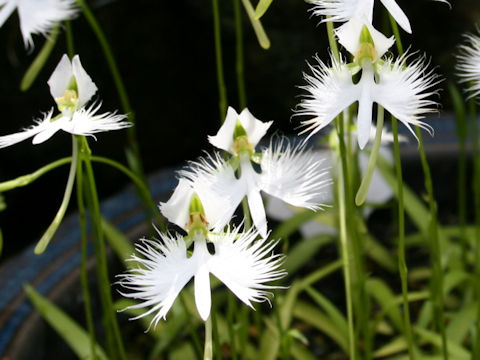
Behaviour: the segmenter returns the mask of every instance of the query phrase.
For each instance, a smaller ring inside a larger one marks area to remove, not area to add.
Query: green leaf
[[[458,311],[454,314],[449,315],[450,320],[446,329],[447,339],[457,344],[461,344],[467,336],[470,329],[475,326],[476,321],[477,317],[477,312],[478,304],[474,303],[471,303]]]
[[[31,285],[25,284],[25,291],[33,305],[41,315],[57,333],[58,335],[62,337],[76,355],[81,359],[92,359],[95,357],[91,353],[90,338],[87,332],[65,313],[47,299],[39,294]],[[95,346],[95,354],[97,359],[104,360],[108,359],[102,348],[97,343]]]
[[[340,332],[342,332],[344,337],[348,339],[348,325],[347,320],[343,314],[338,309],[333,303],[319,292],[309,286],[306,289],[306,291],[312,298],[325,312],[328,315],[332,322],[337,327]]]
[[[261,22],[255,16],[255,12],[250,0],[241,0],[244,6],[251,23],[256,35],[260,45],[264,49],[270,49],[270,41],[262,26]]]
[[[56,43],[58,37],[59,31],[59,26],[56,26],[49,34],[41,50],[37,55],[35,59],[27,70],[21,82],[20,87],[21,91],[25,91],[29,89],[37,77],[39,73],[43,68],[51,53]]]
[[[273,0],[260,0],[257,5],[257,6],[255,10],[255,19],[260,19],[265,13],[270,6]]]
[[[400,331],[403,329],[403,323],[402,316],[400,310],[395,301],[395,296],[391,289],[387,286],[383,280],[376,278],[371,278],[366,280],[366,290],[369,295],[375,299],[391,320],[394,326]]]
[[[127,261],[135,251],[134,247],[129,239],[121,232],[117,229],[109,222],[104,218],[102,217],[101,221],[101,225],[106,238],[106,239],[118,257],[124,264],[126,268],[131,268],[136,263],[131,261]]]
[[[333,241],[337,237],[329,235],[323,234],[321,235],[317,235],[307,238],[295,243],[295,244],[290,250],[283,266],[288,275],[291,276],[315,256],[319,249],[325,245]]]
[[[380,348],[374,352],[374,357],[377,358],[389,356],[389,357],[393,355],[407,350],[408,349],[408,345],[406,339],[402,336],[395,338],[391,341]]]
[[[302,210],[291,217],[287,220],[280,224],[273,233],[271,237],[274,239],[285,238],[287,237],[299,229],[301,225],[310,220],[311,220],[319,214],[310,210]]]
[[[319,358],[318,357],[312,354],[308,349],[301,345],[297,343],[292,343],[290,347],[290,352],[293,358],[297,360],[316,360]]]
[[[395,259],[393,257],[387,249],[377,241],[374,237],[369,234],[363,234],[362,238],[364,243],[364,251],[366,255],[380,265],[384,267],[387,271],[395,272],[397,268]]]
[[[428,330],[417,327],[415,327],[414,331],[422,340],[427,342],[433,345],[439,349],[442,349],[442,339],[441,335]],[[470,352],[461,346],[447,339],[447,346],[449,355],[459,360],[470,360],[471,358]]]
[[[345,353],[348,353],[348,338],[330,318],[313,306],[303,301],[297,301],[293,310],[293,313],[295,317],[314,327],[329,337],[340,346]]]

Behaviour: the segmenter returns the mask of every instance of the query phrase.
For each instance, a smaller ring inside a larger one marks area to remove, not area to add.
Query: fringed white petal
[[[307,208],[313,210],[321,208],[321,204],[327,197],[325,192],[331,190],[327,188],[331,183],[327,170],[324,165],[323,160],[318,154],[310,150],[306,150],[306,143],[301,143],[293,146],[286,138],[282,138],[274,144],[272,143],[263,152],[261,166],[262,171],[260,177],[261,189],[268,194],[276,197],[294,206]]]
[[[49,132],[53,125],[55,127],[51,121],[53,109],[46,113],[42,120],[35,120],[36,124],[20,132],[4,136],[0,136],[0,148],[7,147],[25,140],[38,134],[46,131]]]
[[[466,90],[470,93],[468,98],[480,96],[480,36],[473,34],[464,34],[464,44],[459,46],[459,55],[456,56],[457,62],[456,69],[461,83],[465,83],[470,86]],[[477,32],[480,32],[480,28],[477,28]]]
[[[416,137],[411,125],[418,126],[424,129],[433,135],[433,130],[431,126],[421,121],[422,114],[429,113],[437,111],[437,103],[429,98],[437,92],[430,89],[440,82],[439,77],[431,70],[427,70],[428,65],[425,61],[425,57],[418,58],[408,65],[406,63],[408,56],[406,54],[396,60],[388,59],[382,67],[378,70],[379,76],[379,80],[374,93],[373,92],[374,101],[380,104],[405,125],[412,133]]]
[[[77,83],[79,102],[79,107],[83,107],[93,96],[96,92],[97,88],[95,84],[87,73],[82,66],[78,55],[75,55],[72,60],[72,71]]]
[[[124,297],[142,300],[139,304],[127,307],[126,309],[135,309],[151,307],[148,311],[134,318],[137,319],[145,316],[154,313],[153,319],[151,325],[156,326],[161,318],[165,319],[166,315],[173,304],[179,293],[188,282],[195,274],[197,270],[197,265],[191,258],[187,258],[187,251],[183,237],[177,235],[177,238],[173,238],[168,235],[160,234],[162,242],[156,241],[144,240],[139,244],[136,245],[136,250],[142,257],[135,255],[132,256],[131,261],[140,265],[140,267],[130,270],[125,274],[119,275],[119,284],[130,291],[121,293]]]
[[[128,291],[121,293],[124,297],[143,300],[139,303],[125,309],[140,309],[151,307],[146,312],[134,318],[134,320],[154,313],[151,325],[155,327],[162,317],[164,319],[179,293],[192,277],[195,277],[195,300],[198,311],[203,320],[207,319],[210,313],[211,303],[211,294],[209,274],[213,274],[228,287],[241,301],[250,306],[252,301],[268,301],[268,294],[265,290],[279,287],[266,285],[267,282],[278,280],[287,274],[279,268],[284,257],[270,254],[277,243],[264,240],[255,241],[259,233],[252,229],[244,234],[239,234],[238,229],[234,228],[223,235],[218,235],[215,244],[215,254],[210,254],[206,245],[206,239],[201,235],[195,235],[194,240],[194,247],[192,256],[188,258],[184,239],[180,236],[173,238],[169,235],[160,234],[161,241],[142,240],[136,247],[138,255],[133,255],[130,260],[140,266],[120,275],[118,283]]]
[[[6,0],[1,2],[0,3],[0,7],[1,5],[0,12],[0,28],[15,10],[17,6],[18,0]]]
[[[329,124],[341,111],[349,106],[359,98],[359,89],[353,84],[352,75],[346,64],[342,60],[338,62],[331,56],[332,67],[329,67],[325,64],[317,57],[318,65],[313,66],[309,65],[312,75],[304,74],[304,79],[307,81],[308,85],[300,87],[307,92],[296,110],[296,115],[314,116],[314,118],[302,121],[301,126],[306,128],[300,132],[302,133],[311,131],[310,136],[316,133]]]
[[[33,43],[32,34],[42,34],[46,37],[50,31],[57,23],[74,18],[78,11],[75,0],[16,0],[20,21],[20,25],[26,48],[33,48]]]
[[[248,139],[251,145],[255,147],[259,141],[266,133],[273,122],[263,122],[257,119],[251,114],[246,107],[239,115],[232,107],[229,107],[227,111],[227,115],[225,120],[221,127],[215,136],[209,136],[208,139],[211,144],[218,148],[229,152],[233,154],[234,152],[234,131],[236,126],[237,120],[241,123],[247,134]]]
[[[360,44],[360,34],[364,26],[367,27],[372,37],[378,58],[382,57],[385,53],[393,44],[395,40],[394,35],[388,38],[376,29],[364,18],[354,17],[347,22],[336,29],[335,32],[341,45],[354,56],[357,54]]]
[[[69,122],[64,123],[63,130],[76,135],[91,136],[96,133],[122,129],[132,126],[133,124],[124,120],[128,117],[123,114],[119,114],[108,112],[101,114],[95,114],[101,106],[100,102],[99,104],[93,104],[87,108],[82,108],[73,112],[71,119]]]
[[[284,256],[271,254],[278,241],[267,241],[265,238],[255,241],[259,234],[252,228],[247,233],[239,234],[237,228],[230,231],[221,239],[215,242],[215,254],[209,260],[208,266],[211,273],[213,274],[231,290],[242,302],[253,308],[251,302],[258,302],[269,301],[269,292],[265,290],[279,288],[281,287],[267,285],[266,283],[277,280],[285,276],[286,272],[280,269]]]

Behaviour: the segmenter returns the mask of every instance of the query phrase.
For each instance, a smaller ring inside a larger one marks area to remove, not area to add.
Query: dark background
[[[90,1],[89,2],[110,43],[119,65],[136,117],[136,128],[146,174],[162,168],[177,166],[200,155],[203,149],[211,150],[206,135],[215,133],[219,125],[218,96],[214,54],[212,4],[210,0],[161,1],[150,0]],[[289,120],[301,92],[296,86],[303,84],[302,72],[307,70],[307,62],[317,53],[324,60],[328,59],[325,26],[308,12],[311,6],[300,0],[275,0],[262,20],[272,45],[268,51],[260,49],[245,12],[242,8],[245,48],[245,74],[249,110],[261,120],[275,120],[274,129],[292,135],[298,122]],[[23,94],[19,89],[21,78],[45,41],[41,36],[34,36],[35,50],[30,55],[25,51],[18,24],[18,17],[15,12],[0,30],[1,73],[0,84],[0,135],[9,134],[31,125],[33,120],[55,105],[46,82],[66,49],[64,33],[59,36],[54,52],[32,88]],[[454,1],[452,11],[444,4],[428,0],[397,0],[411,21],[414,35],[401,34],[405,46],[431,57],[431,66],[437,66],[437,72],[448,79],[452,78],[455,51],[463,32],[474,30],[476,21],[480,18],[480,6],[477,0]],[[7,210],[0,214],[0,224],[4,237],[4,250],[0,259],[11,255],[37,240],[52,220],[61,202],[67,177],[68,165],[44,176],[32,185],[5,193]],[[70,134],[59,133],[47,142],[33,147],[31,140],[0,150],[0,182],[34,171],[49,162],[71,154]],[[99,88],[96,98],[103,101],[102,111],[121,109],[116,91],[100,46],[81,13],[72,23],[76,50],[85,68]],[[232,0],[219,0],[221,19],[224,66],[229,104],[239,110],[236,91],[234,18]],[[98,142],[91,139],[90,145],[94,154],[110,157],[124,163],[125,130],[97,135]],[[129,182],[122,174],[102,165],[95,165],[100,197],[106,197],[123,188]],[[377,0],[375,10],[376,24],[385,23],[383,6]],[[442,111],[449,112],[451,108],[447,91],[442,91]],[[74,211],[76,202],[73,194],[70,209]]]

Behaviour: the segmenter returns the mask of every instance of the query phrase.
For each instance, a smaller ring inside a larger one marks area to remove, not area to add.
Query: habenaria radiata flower
[[[78,10],[75,0],[0,0],[0,28],[9,17],[17,8],[20,22],[20,27],[26,48],[33,48],[33,43],[32,34],[43,34],[45,37],[57,23],[71,19],[75,16]]]
[[[244,303],[253,308],[252,302],[269,301],[268,290],[278,287],[265,284],[283,277],[287,274],[280,269],[283,259],[282,255],[273,255],[272,251],[277,242],[264,239],[256,240],[259,234],[253,228],[245,233],[239,233],[239,228],[234,228],[221,235],[217,235],[213,243],[214,255],[208,251],[206,235],[201,232],[193,232],[194,246],[192,255],[188,257],[185,239],[179,235],[173,237],[169,234],[160,234],[161,241],[144,240],[136,246],[136,251],[144,257],[133,255],[131,260],[141,266],[121,275],[120,285],[132,291],[121,295],[144,301],[126,309],[151,308],[133,319],[137,319],[150,314],[155,314],[151,323],[156,326],[161,318],[165,318],[179,293],[193,276],[196,307],[200,316],[205,322],[209,317],[211,305],[210,272],[222,282]]]
[[[35,125],[21,132],[0,137],[0,149],[33,137],[32,144],[43,143],[59,130],[63,130],[72,134],[89,136],[99,132],[121,129],[133,125],[125,120],[127,116],[108,112],[100,114],[96,114],[101,104],[93,104],[88,107],[86,105],[97,91],[97,87],[82,66],[78,55],[74,56],[72,63],[65,54],[48,80],[51,93],[61,113],[53,118],[53,109],[44,115],[43,119],[35,121]]]
[[[475,97],[480,95],[480,36],[473,34],[464,34],[465,43],[459,46],[460,53],[457,57],[457,73],[460,78],[460,82],[471,84],[466,90],[470,93],[469,97]],[[479,28],[476,32],[480,32]]]
[[[347,22],[354,18],[361,19],[365,18],[368,23],[372,24],[374,0],[306,0],[311,3],[314,4],[313,13],[324,17],[323,22],[329,21],[336,22]],[[411,33],[411,27],[408,18],[398,5],[395,0],[380,0],[385,7],[395,20],[406,32]]]
[[[360,81],[355,84],[352,78],[352,67],[346,64],[343,59],[338,61],[331,57],[332,64],[330,68],[317,57],[317,65],[309,65],[313,75],[303,74],[308,85],[301,87],[308,92],[299,105],[298,115],[314,116],[313,118],[302,122],[302,126],[306,127],[303,132],[311,131],[310,136],[319,131],[326,126],[338,115],[356,101],[359,101],[357,122],[359,147],[363,149],[369,138],[372,119],[372,108],[374,102],[382,106],[405,125],[415,137],[412,125],[421,127],[433,135],[433,129],[427,124],[421,121],[422,114],[436,111],[436,102],[427,98],[437,92],[429,90],[438,83],[438,77],[431,71],[426,70],[427,65],[423,56],[408,64],[406,60],[410,57],[406,54],[395,60],[390,58],[373,62],[371,60],[361,62],[361,68],[357,67],[356,71],[362,70]]]
[[[231,206],[223,210],[231,216],[242,200],[246,195],[251,215],[255,226],[263,237],[267,237],[267,224],[264,206],[261,195],[262,191],[295,206],[316,210],[321,207],[320,203],[323,197],[324,187],[329,181],[321,160],[305,148],[305,144],[292,145],[287,139],[281,139],[272,143],[260,153],[255,153],[255,147],[260,139],[266,132],[271,123],[264,123],[254,118],[246,108],[239,116],[233,109],[229,108],[225,122],[215,136],[209,137],[210,142],[214,145],[231,153],[234,157],[228,162],[217,156],[215,162],[208,168],[198,166],[197,176],[209,179],[212,189],[221,197],[228,198]],[[258,165],[258,170],[253,168]],[[234,174],[237,169],[239,174]]]

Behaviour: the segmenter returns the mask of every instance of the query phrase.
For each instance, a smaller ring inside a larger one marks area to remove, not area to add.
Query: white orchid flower
[[[171,222],[188,231],[188,226],[190,221],[189,214],[189,210],[192,198],[196,194],[203,205],[204,217],[208,229],[215,232],[220,231],[228,224],[231,219],[232,213],[224,209],[231,209],[234,205],[229,196],[220,196],[213,190],[213,184],[218,182],[212,175],[217,170],[214,164],[218,164],[222,161],[217,153],[215,158],[210,156],[201,159],[197,162],[191,162],[190,167],[179,172],[179,182],[172,195],[166,203],[160,203],[160,212]],[[223,176],[220,172],[216,176]]]
[[[416,138],[412,125],[421,127],[432,134],[433,130],[429,125],[421,121],[422,114],[436,111],[436,102],[427,98],[437,92],[429,90],[439,82],[437,76],[431,71],[426,71],[427,65],[423,56],[406,65],[408,55],[404,55],[394,61],[390,58],[384,61],[378,61],[374,64],[370,61],[363,61],[361,78],[356,85],[353,81],[351,70],[343,60],[337,61],[331,56],[332,67],[328,67],[317,57],[318,65],[310,66],[313,75],[303,74],[308,84],[301,88],[307,91],[305,97],[299,105],[298,115],[315,116],[301,123],[305,128],[302,132],[311,131],[310,136],[316,133],[326,126],[345,109],[355,102],[359,102],[357,122],[359,147],[363,150],[370,137],[372,118],[372,108],[374,102],[382,106],[405,125]]]
[[[360,19],[365,18],[368,23],[372,24],[374,0],[307,0],[314,5],[313,12],[316,15],[325,17],[322,22],[330,21],[335,22],[347,22],[354,18]],[[380,0],[380,1],[395,20],[407,33],[411,33],[411,28],[410,23],[406,15],[398,5],[395,0]]]
[[[78,10],[75,0],[0,0],[0,28],[17,8],[19,17],[21,30],[26,49],[33,49],[33,44],[32,34],[41,34],[46,36],[57,23],[71,19],[77,14]]]
[[[48,81],[51,93],[54,98],[61,113],[53,118],[53,109],[44,115],[43,119],[35,121],[35,125],[20,132],[0,137],[0,149],[33,137],[32,144],[38,144],[47,140],[55,133],[60,130],[77,135],[91,136],[95,133],[125,128],[133,125],[125,120],[127,115],[109,113],[96,114],[101,104],[93,104],[87,108],[86,105],[97,91],[97,87],[82,66],[78,55],[74,56],[72,62],[64,55]]]
[[[460,78],[460,82],[470,84],[467,90],[470,94],[469,97],[477,97],[480,93],[480,36],[473,34],[464,34],[465,43],[459,46],[460,53],[457,56],[457,64],[456,66],[457,74]],[[480,28],[477,28],[477,32],[480,32]]]
[[[240,233],[237,227],[218,237],[214,244],[215,253],[211,254],[207,248],[207,239],[199,232],[195,233],[193,254],[188,257],[184,238],[178,234],[175,239],[168,234],[160,234],[161,241],[142,240],[141,244],[136,244],[136,250],[143,258],[133,254],[131,261],[138,263],[141,267],[131,270],[127,273],[120,275],[120,285],[132,292],[122,293],[125,297],[144,300],[140,303],[126,309],[151,308],[147,311],[133,319],[137,319],[155,313],[151,325],[156,326],[161,318],[165,319],[166,315],[180,292],[190,280],[194,277],[194,286],[195,300],[198,312],[201,318],[206,321],[210,315],[211,303],[210,272],[222,282],[244,303],[253,308],[252,302],[258,302],[269,301],[268,290],[278,287],[265,284],[281,278],[287,274],[279,268],[283,260],[283,256],[270,254],[278,242],[262,239],[255,241],[259,234],[253,229],[245,233]]]

